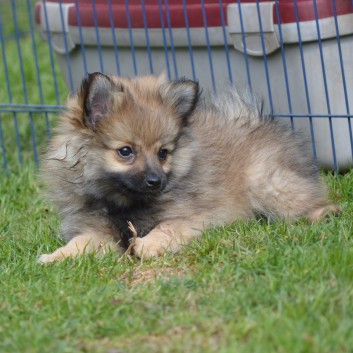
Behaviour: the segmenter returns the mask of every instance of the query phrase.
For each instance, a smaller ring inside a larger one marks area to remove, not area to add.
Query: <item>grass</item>
[[[302,221],[292,225],[282,222],[271,224],[264,222],[238,222],[229,227],[211,230],[179,254],[141,263],[135,258],[120,259],[118,255],[110,254],[104,257],[88,256],[56,265],[42,266],[37,263],[38,254],[56,249],[62,242],[56,235],[59,221],[55,213],[41,195],[42,188],[36,177],[35,168],[23,168],[21,173],[1,179],[0,306],[0,351],[9,352],[216,352],[351,352],[353,345],[353,287],[352,204],[353,172],[340,177],[327,176],[334,199],[339,201],[343,209],[343,215],[314,225]]]
[[[325,176],[333,200],[342,206],[342,215],[314,225],[301,221],[295,224],[256,222],[237,222],[229,227],[210,230],[178,255],[142,262],[132,257],[123,259],[114,253],[101,257],[88,256],[54,265],[42,266],[37,263],[38,255],[55,250],[62,242],[57,235],[60,219],[42,194],[43,188],[37,176],[37,168],[34,164],[30,117],[28,113],[16,113],[24,162],[19,164],[15,138],[14,113],[1,113],[0,119],[4,137],[9,176],[5,177],[5,169],[0,171],[0,352],[54,352],[58,353],[81,352],[107,353],[160,352],[193,352],[249,353],[266,352],[334,353],[353,352],[353,233],[352,228],[353,202],[353,171],[336,177],[330,174]],[[9,76],[13,103],[25,103],[13,23],[3,19],[14,18],[10,2],[0,2],[0,11],[4,35],[7,39],[4,47],[9,65]],[[35,41],[39,55],[43,90],[43,100],[47,105],[57,103],[47,46],[36,37]],[[41,103],[35,67],[32,60],[26,60],[23,65],[30,104]],[[33,114],[34,132],[40,150],[47,141],[45,114]],[[28,32],[27,2],[17,1],[17,9],[21,33]],[[33,56],[33,41],[26,33],[20,40],[22,52],[26,58]],[[63,80],[58,76],[59,102],[63,101],[66,91]],[[0,93],[0,102],[9,103],[8,93],[4,88]],[[0,60],[0,81],[6,82],[3,60]],[[55,125],[55,115],[48,115],[49,122]]]

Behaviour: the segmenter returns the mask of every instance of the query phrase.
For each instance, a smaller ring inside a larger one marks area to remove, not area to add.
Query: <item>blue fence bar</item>
[[[44,0],[43,5],[44,22],[45,26],[46,39],[48,44],[49,50],[50,63],[51,67],[51,71],[53,78],[55,93],[56,100],[56,104],[60,104],[60,97],[58,85],[55,65],[54,58],[54,53],[51,39],[50,30],[50,26],[49,24],[47,11],[46,4],[46,0]]]
[[[162,0],[158,0],[159,15],[160,17],[161,25],[161,29],[163,40],[163,44],[165,59],[165,64],[167,72],[168,78],[171,79],[172,77],[170,68],[169,57],[168,49],[167,38],[165,32],[165,23],[163,9]]]
[[[281,55],[283,66],[285,80],[285,84],[288,103],[288,108],[290,113],[292,113],[291,94],[290,96],[289,80],[288,76],[286,58],[285,53],[285,49],[283,41],[283,36],[282,31],[280,14],[278,0],[276,0],[275,6],[276,10],[277,18],[279,34],[280,47],[281,51]],[[293,116],[290,117],[291,121],[291,126],[294,131],[294,121]]]
[[[4,112],[2,113],[8,112],[21,113],[19,112],[26,113],[47,113],[45,112],[52,113],[60,113],[65,107],[66,106],[56,105],[48,105],[42,104],[38,105],[32,104],[6,104],[0,103],[0,112]]]
[[[244,52],[244,57],[246,68],[247,78],[247,82],[250,89],[252,92],[252,87],[250,71],[248,56],[248,54],[245,37],[245,31],[243,18],[241,4],[241,0],[237,0],[237,2],[239,13],[239,20],[241,31],[241,39]]]
[[[168,28],[170,45],[173,62],[174,72],[174,76],[177,80],[179,77],[178,72],[178,68],[176,56],[174,43],[173,36],[173,31],[171,26],[171,22],[169,9],[168,4],[168,0],[164,0],[166,12],[166,16]]]
[[[60,0],[59,3],[59,13],[63,34],[64,45],[65,51],[65,55],[69,80],[69,87],[71,92],[74,91],[73,79],[71,63],[70,59],[68,43],[67,38],[65,22],[64,18],[63,7],[62,1]],[[99,37],[97,40],[99,46]]]
[[[249,89],[264,99],[265,111],[296,129],[303,130],[312,144],[312,153],[318,165],[324,168],[344,171],[353,166],[353,134],[351,122],[353,99],[353,67],[350,61],[353,50],[353,1],[337,0],[280,1],[240,0],[101,0],[97,1],[77,0],[13,0],[0,3],[0,43],[1,47],[0,78],[4,88],[0,93],[0,134],[1,168],[5,174],[20,164],[40,161],[39,150],[46,144],[67,96],[78,88],[83,77],[89,72],[99,71],[126,76],[166,73],[169,79],[187,77],[199,81],[202,89],[219,93],[226,85],[233,84],[240,89]]]
[[[205,5],[204,0],[201,0],[202,8],[202,12],[203,22],[205,33],[207,52],[208,56],[209,66],[211,76],[212,84],[213,91],[216,92],[216,84],[214,72],[214,68],[213,64],[211,48],[208,29],[207,18],[205,10]]]
[[[226,31],[226,24],[224,16],[223,8],[223,4],[222,0],[219,0],[219,7],[221,19],[222,31],[224,43],[224,48],[226,55],[227,66],[228,70],[229,80],[230,83],[233,83],[232,71],[230,61],[230,59],[227,36]]]
[[[33,55],[35,63],[36,72],[37,84],[39,92],[41,106],[42,105],[44,104],[44,100],[42,83],[38,59],[37,47],[35,39],[34,26],[32,10],[31,5],[29,0],[27,0],[26,5],[27,3],[27,9],[30,29],[31,39],[32,41]],[[46,127],[48,139],[50,139],[51,135],[51,129],[49,119],[47,112],[46,111],[45,116]]]
[[[339,53],[339,59],[341,71],[343,90],[344,88],[344,94],[346,109],[348,116],[350,113],[350,109],[348,95],[346,82],[345,73],[344,67],[342,50],[339,27],[337,17],[337,13],[335,0],[332,0],[332,6],[334,14],[335,27],[336,31],[337,44]],[[352,131],[351,120],[352,119],[348,118],[348,125],[350,140],[352,155],[352,159],[353,157],[353,138]]]
[[[150,44],[149,35],[148,25],[146,15],[146,9],[144,0],[141,0],[141,2],[143,13],[143,20],[145,32],[146,43],[148,54],[148,58],[150,69],[150,73],[152,74],[154,73],[152,56],[152,52]],[[115,33],[114,30],[113,32]]]
[[[331,112],[330,101],[328,91],[328,86],[325,65],[325,60],[324,60],[322,44],[320,28],[319,23],[319,19],[317,7],[316,0],[313,0],[315,16],[316,25],[318,37],[319,50],[320,54],[320,59],[322,68],[322,72],[324,83],[326,102],[328,113],[329,124],[332,149],[333,157],[333,161],[335,170],[339,169],[338,168],[334,138],[333,129]]]
[[[130,41],[130,45],[133,63],[134,69],[134,74],[136,75],[138,74],[136,58],[134,41],[133,36],[132,28],[131,23],[130,13],[129,9],[129,5],[128,0],[125,0],[126,11],[126,15],[128,22],[129,37]]]
[[[300,55],[300,59],[303,77],[303,81],[305,90],[305,95],[307,107],[307,109],[309,116],[310,130],[311,138],[313,149],[313,153],[315,161],[317,161],[317,154],[316,149],[315,136],[313,124],[311,113],[311,108],[309,94],[307,78],[305,65],[303,47],[303,43],[301,38],[301,34],[299,18],[297,2],[297,0],[294,0],[294,8],[296,24],[297,32],[298,36],[298,40]]]
[[[84,70],[84,75],[85,77],[88,72],[88,69],[86,56],[84,40],[83,41],[83,36],[81,22],[80,10],[79,5],[79,1],[77,0],[75,0],[75,5],[77,9],[76,13],[77,15],[77,20],[79,33],[80,43],[80,48],[82,55],[83,64]],[[114,24],[112,21],[111,26],[113,28],[114,28]],[[114,48],[116,47],[116,43],[114,40]],[[111,4],[110,0],[109,1],[108,3],[110,7],[111,5]]]
[[[191,39],[189,23],[187,9],[186,4],[186,0],[183,0],[183,11],[187,36],[187,42],[189,53],[190,62],[191,66],[192,76],[193,80],[196,80],[196,76],[194,60],[193,57],[194,57],[193,52]]]
[[[7,58],[5,50],[5,42],[4,40],[3,29],[1,11],[0,12],[0,38],[3,66],[6,84],[8,102],[11,104],[12,102],[12,97],[10,80],[9,73],[9,67],[7,62]],[[17,118],[16,112],[14,110],[13,115],[13,120],[15,131],[15,135],[16,145],[18,152],[18,159],[21,165],[23,160],[22,156],[22,152],[19,133]],[[7,173],[6,153],[4,152],[3,156],[5,168]],[[5,151],[4,133],[2,133],[2,145],[4,145],[3,151]]]
[[[104,68],[104,64],[102,54],[102,50],[99,31],[99,26],[97,18],[96,7],[95,2],[96,1],[92,0],[91,4],[92,4],[93,13],[94,25],[96,38],[97,44],[97,49],[99,60],[99,67],[101,72],[105,72]]]
[[[270,112],[272,115],[274,111],[273,106],[273,101],[272,97],[271,84],[268,65],[266,51],[266,47],[264,38],[264,34],[262,22],[262,17],[261,17],[259,1],[257,0],[256,1],[256,5],[258,21],[260,33],[262,52],[263,50],[263,61],[265,69],[267,86],[269,102],[270,106]]]
[[[8,175],[7,160],[7,156],[5,144],[4,137],[3,129],[2,124],[2,116],[0,112],[0,134],[1,148],[3,160],[3,165],[6,175]]]

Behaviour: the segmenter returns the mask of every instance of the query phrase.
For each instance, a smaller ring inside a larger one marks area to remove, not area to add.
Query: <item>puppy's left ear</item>
[[[173,81],[160,85],[160,93],[162,97],[164,103],[172,108],[176,115],[177,115],[182,119],[184,123],[187,123],[187,119],[196,107],[200,95],[199,86],[198,82],[190,80],[185,79],[181,79],[177,81]]]

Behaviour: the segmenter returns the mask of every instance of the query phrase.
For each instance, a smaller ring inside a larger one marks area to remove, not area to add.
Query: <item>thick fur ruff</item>
[[[135,255],[149,257],[163,254],[167,250],[175,252],[208,227],[229,224],[238,219],[251,218],[261,215],[273,218],[295,219],[305,217],[313,221],[330,211],[338,211],[337,207],[329,205],[310,152],[310,148],[300,134],[262,114],[261,103],[248,92],[241,94],[231,86],[222,96],[202,98],[197,83],[186,79],[169,82],[164,76],[127,79],[95,73],[88,76],[83,82],[81,90],[69,100],[48,150],[43,165],[43,175],[49,195],[61,214],[63,235],[69,243],[52,254],[42,256],[39,261],[52,262],[87,251],[126,248],[132,236],[127,222],[131,221],[138,235],[134,249]]]

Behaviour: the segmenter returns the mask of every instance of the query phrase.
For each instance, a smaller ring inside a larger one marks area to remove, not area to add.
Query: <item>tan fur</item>
[[[56,250],[50,254],[44,254],[39,257],[39,262],[43,264],[57,261],[61,261],[68,257],[74,257],[82,255],[86,253],[99,253],[104,254],[110,251],[118,251],[119,249],[118,245],[110,239],[105,236],[105,234],[82,234],[76,236],[72,239],[64,246]]]
[[[336,205],[331,204],[324,207],[316,209],[308,215],[308,220],[312,222],[313,223],[321,220],[328,217],[329,215],[333,215],[335,216],[339,215],[341,211],[339,207]]]
[[[205,220],[201,220],[196,217],[189,217],[189,219],[174,219],[160,224],[155,228],[145,237],[136,239],[136,243],[134,247],[134,251],[135,255],[141,258],[149,258],[162,255],[167,251],[175,253],[181,250],[182,246],[187,244],[194,238],[201,235],[203,230],[207,227],[207,222]]]
[[[198,87],[194,82],[185,80],[169,83],[164,76],[127,79],[93,74],[83,85],[81,92],[69,99],[67,111],[63,114],[43,164],[43,172],[50,196],[62,215],[62,232],[69,244],[49,255],[42,255],[39,261],[46,263],[88,252],[111,248],[126,244],[129,237],[126,222],[131,220],[139,234],[133,252],[139,257],[161,256],[166,251],[176,252],[209,227],[229,224],[238,219],[252,218],[259,214],[275,219],[295,220],[303,216],[313,222],[330,212],[338,213],[339,209],[327,201],[324,187],[317,174],[310,153],[310,148],[299,134],[261,115],[259,105],[254,97],[245,92],[242,96],[232,87],[221,97],[210,97],[195,104],[198,99]],[[117,152],[124,146],[132,147],[133,157],[124,158]],[[147,184],[156,177],[162,183],[158,190],[151,192]],[[165,160],[158,157],[162,149],[168,150]]]

